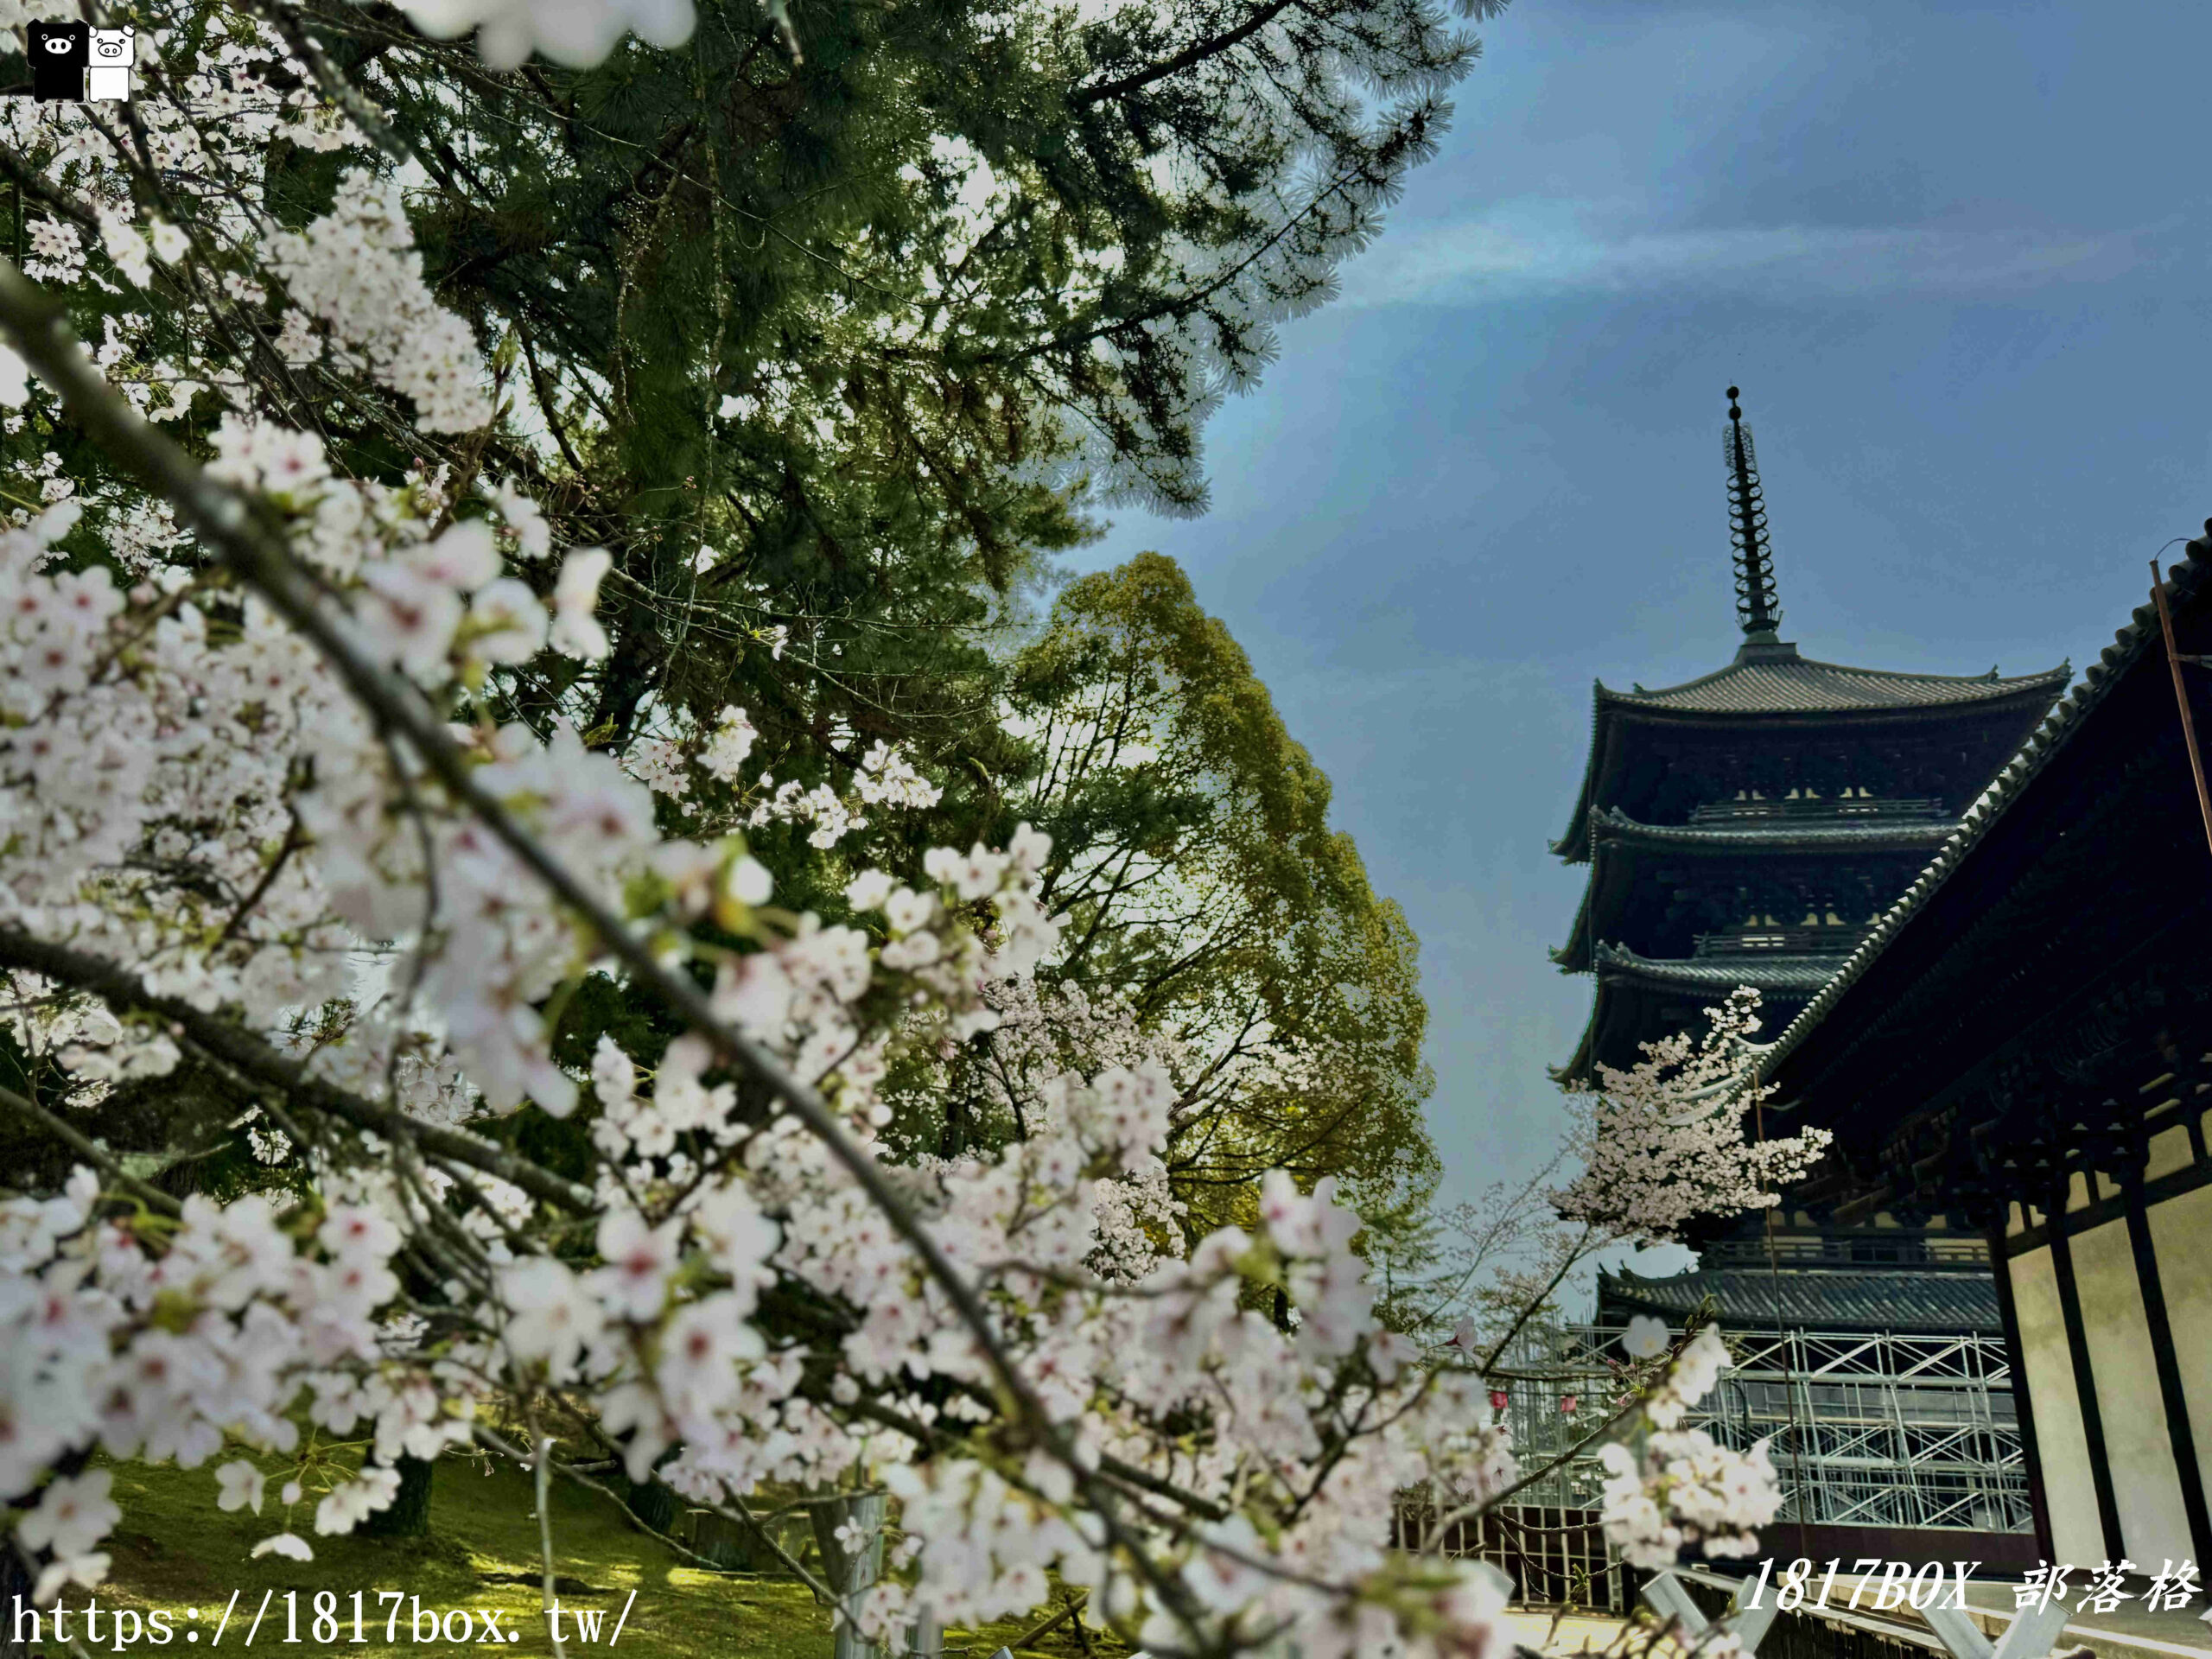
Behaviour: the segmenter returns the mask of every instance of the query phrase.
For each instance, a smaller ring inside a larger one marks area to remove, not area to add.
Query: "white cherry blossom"
[[[592,661],[605,657],[608,649],[607,636],[594,617],[600,585],[612,564],[612,556],[603,548],[583,548],[571,550],[563,563],[554,592],[550,639],[552,648],[566,655]]]
[[[16,1523],[16,1538],[26,1549],[52,1551],[56,1557],[69,1558],[86,1555],[120,1518],[121,1510],[111,1499],[112,1472],[102,1468],[73,1477],[58,1477],[47,1484],[35,1505]]]
[[[261,1512],[266,1476],[256,1465],[244,1459],[235,1459],[217,1468],[215,1471],[219,1487],[218,1508],[228,1511],[250,1507],[256,1515]]]

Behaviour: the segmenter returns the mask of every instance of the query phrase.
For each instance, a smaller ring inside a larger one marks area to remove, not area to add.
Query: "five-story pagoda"
[[[2067,666],[2022,677],[1935,676],[1850,667],[1809,659],[1778,635],[1779,612],[1753,440],[1732,387],[1724,442],[1742,645],[1729,665],[1676,687],[1623,692],[1596,685],[1592,742],[1580,794],[1554,853],[1590,867],[1590,878],[1567,944],[1552,953],[1563,971],[1594,973],[1597,988],[1590,1022],[1562,1076],[1588,1077],[1595,1065],[1629,1066],[1643,1042],[1701,1025],[1701,1011],[1741,984],[1763,992],[1765,1030],[1776,1033],[1814,995],[1878,916],[1906,887],[2069,683]]]

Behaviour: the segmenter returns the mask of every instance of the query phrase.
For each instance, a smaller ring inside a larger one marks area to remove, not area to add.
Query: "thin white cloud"
[[[1910,292],[1963,295],[2113,277],[2143,262],[2142,231],[2068,236],[2032,231],[1788,226],[1699,229],[1639,228],[1600,222],[1606,217],[1568,206],[1545,203],[1507,208],[1474,221],[1395,227],[1344,274],[1344,299],[1351,305],[1465,304],[1552,294],[1710,291],[1779,299],[1859,297]]]

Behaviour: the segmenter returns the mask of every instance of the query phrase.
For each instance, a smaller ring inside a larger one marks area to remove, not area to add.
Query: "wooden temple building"
[[[1961,826],[2071,680],[2068,666],[2021,677],[1910,674],[1815,661],[1783,639],[1755,445],[1732,387],[1723,442],[1742,646],[1719,671],[1665,690],[1595,688],[1592,747],[1574,811],[1554,852],[1590,871],[1581,905],[1557,963],[1595,979],[1590,1021],[1560,1076],[1581,1082],[1633,1064],[1647,1041],[1703,1027],[1704,1011],[1741,984],[1763,993],[1764,1039],[1802,1025],[1802,1015]],[[1985,1232],[1936,1207],[1871,1205],[1848,1212],[1792,1198],[1778,1214],[1741,1218],[1694,1238],[1699,1267],[1666,1278],[1601,1274],[1596,1322],[1611,1329],[1643,1313],[1680,1328],[1693,1314],[1714,1313],[1732,1334],[1765,1333],[1766,1357],[1736,1383],[1730,1421],[1752,1438],[1771,1433],[1796,1483],[1788,1518],[1816,1528],[1836,1552],[1942,1560],[1947,1551],[2018,1567],[2032,1543],[2003,1311]]]
[[[1815,661],[1783,639],[1754,442],[1732,389],[1724,443],[1742,645],[1726,666],[1682,684],[1658,690],[1595,688],[1592,744],[1581,789],[1554,854],[1590,868],[1583,899],[1566,944],[1552,953],[1562,971],[1592,974],[1596,988],[1589,1023],[1562,1076],[1589,1079],[1598,1065],[1630,1066],[1648,1040],[1702,1026],[1702,1011],[1742,984],[1760,989],[1770,1033],[1800,1012],[1958,826],[1961,817],[2066,687],[2068,668],[2013,678],[1898,673]]]
[[[1936,855],[1764,1054],[1769,1132],[1816,1123],[1836,1136],[1828,1159],[1787,1201],[1840,1228],[1878,1216],[1980,1231],[1999,1265],[1995,1283],[2018,1388],[2018,1409],[2039,1545],[2046,1559],[2084,1567],[2129,1559],[2146,1575],[2170,1563],[2212,1561],[2212,1161],[2204,1120],[2212,1096],[2212,823],[2194,744],[2212,725],[2212,523],[2163,585],[2176,647],[2170,655],[2158,605],[2146,604],[1976,801]]]
[[[1726,442],[1743,649],[1719,671],[1665,690],[1597,691],[1592,753],[1560,856],[1590,867],[1589,884],[1560,965],[1596,978],[1590,1025],[1561,1075],[1583,1079],[1633,1061],[1642,1041],[1687,1028],[1738,983],[1764,993],[1765,1133],[1820,1126],[1834,1136],[1823,1163],[1784,1197],[1777,1227],[1700,1238],[1700,1266],[1669,1279],[1603,1276],[1599,1323],[1716,1310],[1734,1332],[1769,1332],[1776,1356],[1744,1390],[1753,1418],[1802,1389],[1787,1431],[1802,1467],[1862,1444],[1831,1413],[1801,1354],[1866,1343],[1913,1344],[1947,1325],[1977,1358],[1991,1421],[1932,1502],[1887,1524],[2014,1534],[2023,1521],[1974,1496],[1994,1473],[2024,1474],[2036,1553],[2075,1567],[2212,1565],[2212,804],[2199,739],[2212,740],[2212,521],[2075,689],[2066,669],[2008,680],[1895,674],[1810,662],[1781,639],[1754,451],[1732,392]],[[1899,1428],[1899,1480],[1926,1468],[1940,1423]],[[1923,1374],[1916,1361],[1887,1396],[1902,1402]]]

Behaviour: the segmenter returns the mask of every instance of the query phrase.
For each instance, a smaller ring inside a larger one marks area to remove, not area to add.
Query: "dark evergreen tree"
[[[1273,354],[1274,321],[1319,303],[1449,115],[1443,94],[1476,51],[1434,0],[1177,0],[1088,15],[1072,7],[826,0],[789,6],[709,0],[686,46],[661,51],[628,37],[597,67],[486,70],[470,41],[429,41],[391,7],[315,0],[298,15],[334,66],[385,111],[436,290],[499,349],[511,416],[497,433],[430,456],[404,424],[322,400],[316,372],[252,359],[280,404],[312,404],[314,422],[363,468],[440,461],[477,480],[515,477],[553,512],[556,540],[613,549],[613,652],[587,673],[594,739],[620,743],[657,713],[744,705],[765,734],[781,778],[836,777],[877,737],[903,739],[970,781],[997,766],[995,724],[974,714],[993,671],[987,647],[1051,552],[1084,538],[1089,505],[1132,499],[1186,512],[1205,504],[1198,429],[1222,394],[1250,382]],[[296,221],[327,203],[335,164],[302,151],[279,158],[270,200]],[[518,683],[513,707],[542,721],[558,687]]]

